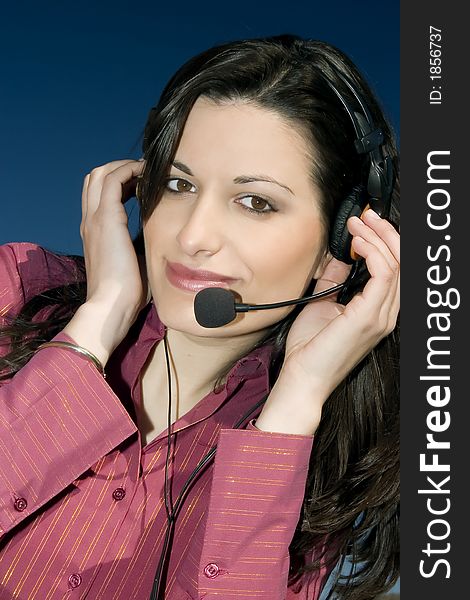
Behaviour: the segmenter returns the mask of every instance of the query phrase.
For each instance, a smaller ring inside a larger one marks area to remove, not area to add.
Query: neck
[[[264,332],[255,332],[234,338],[206,338],[191,335],[174,330],[168,330],[167,339],[172,369],[172,374],[178,387],[179,395],[183,398],[195,398],[200,399],[204,393],[207,393],[213,388],[214,384],[221,374],[226,370],[239,358],[248,352],[263,336]]]
[[[201,338],[170,329],[166,334],[171,374],[171,384],[172,400],[171,421],[173,422],[188,412],[213,389],[222,372],[227,370],[239,358],[248,352],[264,335],[264,331],[260,331],[244,336],[233,338]],[[145,444],[166,428],[168,405],[168,379],[164,340],[156,346],[151,354],[142,374],[142,404],[138,413],[138,423]]]

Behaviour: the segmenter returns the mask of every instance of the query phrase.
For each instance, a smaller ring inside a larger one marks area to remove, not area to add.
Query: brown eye
[[[184,180],[181,179],[177,181],[177,190],[181,192],[185,192],[190,191],[191,187],[192,187],[190,183]]]
[[[170,191],[180,193],[192,192],[194,187],[191,183],[183,179],[176,178],[174,179],[169,179],[167,182],[167,187]]]
[[[275,210],[271,204],[266,200],[260,197],[252,195],[253,196],[246,196],[239,199],[236,201],[240,204],[246,209],[252,213],[259,214],[265,214],[275,212]]]
[[[268,206],[269,206],[267,201],[261,198],[254,196],[252,197],[251,198],[251,208],[261,211],[265,211]]]

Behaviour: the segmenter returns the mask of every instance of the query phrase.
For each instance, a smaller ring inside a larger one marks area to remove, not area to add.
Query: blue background
[[[79,230],[81,215],[81,190],[83,178],[94,167],[112,160],[139,157],[142,133],[149,109],[154,105],[166,81],[185,60],[208,47],[225,41],[283,33],[293,33],[330,42],[349,54],[363,72],[375,91],[396,130],[399,126],[399,1],[374,2],[367,0],[318,2],[314,0],[278,3],[271,1],[204,2],[200,3],[115,0],[73,2],[69,1],[27,2],[20,0],[3,6],[0,28],[0,135],[1,203],[0,242],[30,241],[59,252],[83,254]],[[136,202],[127,203],[130,230],[134,233],[138,223]]]
[[[0,29],[0,130],[1,206],[0,243],[11,241],[31,241],[58,251],[83,254],[79,230],[81,215],[81,188],[84,177],[94,167],[113,160],[139,157],[142,131],[149,111],[169,77],[188,58],[212,45],[233,39],[290,32],[331,42],[347,52],[363,71],[377,93],[394,126],[399,126],[399,2],[344,1],[320,2],[311,1],[283,3],[241,0],[234,3],[149,2],[122,0],[67,2],[20,2],[3,7]],[[127,203],[131,231],[135,231],[138,210],[133,200]]]

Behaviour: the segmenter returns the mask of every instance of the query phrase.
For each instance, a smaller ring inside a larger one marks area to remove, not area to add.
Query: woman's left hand
[[[356,253],[364,258],[371,276],[361,293],[356,294],[346,306],[337,303],[334,296],[311,302],[302,311],[294,322],[287,338],[285,358],[280,374],[255,425],[262,430],[313,435],[320,421],[323,404],[335,388],[362,359],[387,335],[394,329],[399,311],[399,235],[391,224],[378,216],[371,210],[366,210],[361,221],[357,216],[349,219],[348,228],[353,237],[352,248]],[[315,292],[324,290],[345,280],[350,267],[332,258],[316,285]]]

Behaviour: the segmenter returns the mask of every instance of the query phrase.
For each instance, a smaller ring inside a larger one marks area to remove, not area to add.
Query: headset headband
[[[352,84],[345,76],[338,72],[338,75],[349,89],[357,101],[362,113],[354,111],[339,91],[329,79],[325,78],[326,82],[342,103],[350,118],[356,134],[354,145],[358,154],[368,154],[369,168],[366,189],[370,198],[370,207],[382,217],[387,217],[390,211],[391,195],[394,181],[392,160],[390,156],[385,156],[383,151],[384,137],[382,129],[375,126],[371,113],[359,93]]]

